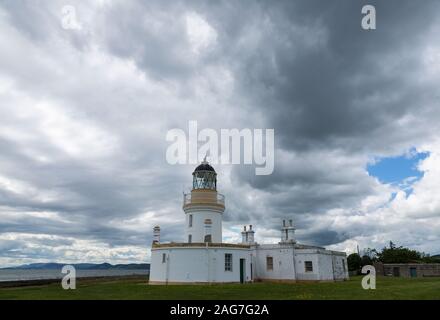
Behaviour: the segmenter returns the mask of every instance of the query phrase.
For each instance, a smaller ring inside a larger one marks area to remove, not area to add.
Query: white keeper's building
[[[242,242],[238,244],[222,243],[222,218],[225,208],[225,197],[217,192],[217,175],[213,167],[205,161],[193,171],[193,188],[190,194],[184,194],[183,209],[186,217],[185,222],[185,242],[160,243],[160,226],[154,227],[154,237],[151,251],[150,284],[217,283],[233,283],[259,281],[325,281],[344,280],[348,279],[348,273],[346,253],[327,250],[322,247],[299,244],[295,241],[294,233],[295,229],[291,220],[283,220],[281,227],[281,242],[273,244],[259,244],[254,241],[254,230],[251,225],[242,229]]]

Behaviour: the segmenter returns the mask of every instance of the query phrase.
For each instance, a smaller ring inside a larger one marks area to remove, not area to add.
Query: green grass
[[[378,277],[376,290],[364,290],[361,286],[361,277],[354,277],[348,281],[331,283],[303,283],[291,284],[269,283],[210,285],[149,286],[144,279],[112,280],[85,280],[77,281],[77,290],[63,290],[60,284],[54,284],[30,287],[0,288],[0,299],[170,299],[226,299],[317,299],[440,299],[440,278],[425,278],[413,279]]]

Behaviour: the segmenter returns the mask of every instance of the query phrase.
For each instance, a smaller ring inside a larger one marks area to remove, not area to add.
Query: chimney
[[[286,224],[286,220],[283,220],[283,225],[281,229],[281,243],[295,243],[295,229],[293,225],[293,220],[291,219],[288,220],[288,225]]]
[[[242,233],[241,231],[242,239],[242,244],[246,244],[247,242],[247,235],[246,226],[244,226]]]
[[[252,229],[252,225],[249,225],[249,231],[247,233],[247,243],[249,244],[253,244],[254,242],[254,235],[255,231]]]
[[[153,229],[153,244],[159,244],[160,242],[160,226],[156,225]]]

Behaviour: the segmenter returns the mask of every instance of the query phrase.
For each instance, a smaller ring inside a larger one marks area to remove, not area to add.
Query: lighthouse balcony
[[[184,208],[189,206],[198,205],[210,205],[217,206],[223,208],[225,207],[225,197],[224,195],[211,190],[202,190],[194,190],[190,193],[184,194],[183,205]]]

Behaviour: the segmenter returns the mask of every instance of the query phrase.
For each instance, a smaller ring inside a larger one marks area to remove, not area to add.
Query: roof
[[[195,168],[194,172],[201,171],[210,171],[215,172],[214,168],[207,162],[203,161],[200,165]]]
[[[251,245],[243,244],[219,243],[176,243],[173,242],[169,243],[153,243],[152,248],[178,248],[205,247],[226,248],[232,248],[249,249]]]

